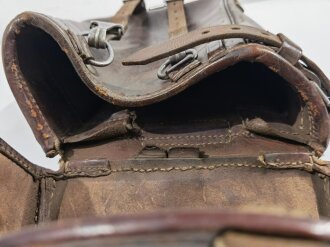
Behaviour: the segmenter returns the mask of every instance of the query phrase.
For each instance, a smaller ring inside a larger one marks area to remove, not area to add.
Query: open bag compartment
[[[237,47],[243,51],[234,51],[221,59],[198,68],[199,79],[192,78],[187,81],[172,82],[157,80],[156,72],[158,67],[150,66],[151,81],[142,82],[144,87],[149,83],[152,88],[160,88],[159,92],[155,91],[155,98],[148,93],[143,94],[137,87],[126,83],[112,82],[112,77],[103,83],[113,90],[114,97],[111,103],[102,99],[102,92],[96,93],[92,90],[63,44],[65,42],[37,25],[25,23],[15,35],[12,47],[15,51],[10,69],[9,77],[13,77],[10,81],[19,81],[10,85],[30,125],[49,156],[84,145],[88,147],[116,144],[126,141],[133,143],[131,155],[119,157],[124,159],[135,157],[143,148],[152,147],[169,149],[177,147],[197,147],[207,152],[211,149],[210,155],[238,154],[240,147],[248,145],[250,149],[249,155],[271,150],[281,152],[287,150],[287,146],[292,147],[291,151],[312,151],[316,149],[320,153],[324,150],[327,124],[319,120],[326,117],[325,108],[321,98],[299,71],[279,57],[275,52],[258,45]],[[225,60],[236,52],[242,55],[234,62],[227,63]],[[206,72],[208,66],[213,66],[213,73]],[[250,54],[255,50],[266,56]],[[129,103],[125,104],[120,100],[126,97]],[[146,97],[149,101],[141,101],[137,98]],[[45,123],[36,122],[37,117]],[[51,131],[44,133],[47,126]],[[99,71],[94,71],[96,78]],[[174,88],[181,87],[180,91]]]

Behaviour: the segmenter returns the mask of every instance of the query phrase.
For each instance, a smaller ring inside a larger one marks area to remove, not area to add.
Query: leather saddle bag
[[[19,229],[23,226],[72,218],[158,212],[169,210],[210,210],[229,209],[234,211],[306,217],[312,219],[330,216],[330,164],[320,159],[326,148],[329,136],[328,94],[330,89],[329,81],[317,65],[304,55],[301,48],[283,34],[273,34],[263,29],[245,15],[237,0],[220,0],[196,1],[184,4],[181,0],[167,1],[167,6],[158,9],[146,10],[141,0],[127,0],[114,17],[90,20],[80,23],[59,19],[32,12],[21,13],[10,23],[4,35],[3,56],[6,75],[13,93],[36,138],[48,157],[61,156],[59,171],[51,171],[32,164],[19,155],[4,142],[0,142],[0,176],[1,186],[0,231],[5,232]]]

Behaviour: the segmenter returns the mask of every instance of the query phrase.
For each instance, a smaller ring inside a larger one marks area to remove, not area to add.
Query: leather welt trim
[[[63,179],[75,177],[94,177],[105,176],[111,174],[111,170],[110,163],[108,160],[102,159],[97,159],[95,160],[87,160],[79,161],[65,162],[62,167],[63,167],[63,171],[64,172],[55,174],[55,179]]]
[[[308,154],[294,153],[286,154],[280,153],[260,155],[258,159],[266,168],[277,169],[299,169],[304,170],[310,172],[317,172],[330,177],[330,162],[320,160],[315,156]]]
[[[43,168],[37,166],[33,164],[26,159],[4,141],[0,138],[0,154],[2,154],[16,164],[23,169],[28,173],[36,180],[40,178]]]
[[[27,12],[20,15],[11,22],[5,31],[2,48],[3,52],[4,67],[9,84],[16,99],[36,138],[42,147],[48,158],[49,157],[55,157],[59,152],[57,149],[58,140],[55,134],[49,125],[45,117],[35,99],[30,88],[29,82],[25,79],[21,70],[17,52],[17,36],[25,26],[25,24],[34,22],[35,20],[32,13]]]
[[[322,161],[308,153],[275,153],[273,154],[260,155],[259,157],[239,157],[217,158],[210,158],[200,159],[196,158],[176,159],[141,159],[117,161],[111,162],[107,160],[94,160],[67,162],[64,165],[64,172],[53,178],[58,179],[67,179],[77,177],[96,177],[105,176],[117,173],[143,173],[145,174],[157,172],[162,172],[166,173],[175,172],[182,172],[204,170],[211,171],[225,167],[238,168],[253,168],[276,169],[294,169],[303,170],[309,172],[317,172],[330,177],[330,163]]]

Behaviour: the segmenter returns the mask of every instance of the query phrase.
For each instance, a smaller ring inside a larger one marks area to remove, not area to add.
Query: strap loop
[[[123,34],[123,26],[118,24],[98,21],[92,21],[90,26],[91,30],[87,32],[83,33],[83,36],[88,36],[88,46],[98,49],[107,49],[109,54],[108,58],[104,61],[97,61],[92,57],[86,59],[85,63],[88,64],[99,67],[103,67],[107,66],[113,62],[114,58],[114,52],[112,47],[107,36],[112,35],[114,39],[120,39]]]
[[[285,58],[288,61],[293,65],[296,65],[301,58],[303,53],[302,54],[302,49],[292,41],[284,35],[280,33],[278,36],[281,40],[283,42],[278,52],[278,54]]]
[[[157,75],[159,79],[165,80],[169,79],[169,78],[168,74],[187,62],[195,59],[198,57],[197,51],[194,49],[188,49],[188,50],[181,52],[170,57],[162,64],[158,71]]]

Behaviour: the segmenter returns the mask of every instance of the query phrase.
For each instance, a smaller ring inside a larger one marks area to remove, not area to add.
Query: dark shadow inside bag
[[[17,38],[17,52],[21,69],[26,81],[30,82],[33,95],[38,102],[42,102],[42,110],[50,123],[51,126],[60,137],[69,136],[83,131],[92,127],[98,123],[103,121],[116,111],[116,107],[110,105],[90,91],[81,80],[72,65],[67,56],[52,37],[45,32],[35,27],[28,26],[23,29]]]
[[[294,126],[301,108],[301,100],[287,82],[277,74],[262,64],[247,62],[240,62],[235,65],[208,77],[181,93],[171,98],[152,105],[131,109],[137,112],[137,124],[148,132],[162,134],[180,133],[200,131],[206,131],[213,128],[226,128],[240,124],[244,120],[259,117],[269,122],[278,122]],[[68,58],[53,38],[45,32],[35,27],[27,26],[20,33],[17,38],[17,52],[19,59],[20,67],[25,78],[31,85],[33,95],[39,104],[50,125],[59,137],[64,137],[81,133],[97,125],[107,119],[114,113],[126,109],[111,104],[101,99],[89,90],[79,77]],[[207,119],[210,124],[197,124]]]
[[[160,103],[144,107],[136,110],[138,118],[139,125],[143,126],[148,131],[162,133],[181,133],[187,131],[204,131],[209,127],[219,128],[221,124],[225,128],[239,124],[242,124],[243,120],[259,117],[268,122],[278,122],[293,125],[295,122],[300,109],[300,100],[285,80],[260,63],[241,62],[235,65],[208,77],[180,94]],[[185,125],[192,123],[191,128],[174,128],[176,126]],[[203,125],[203,119],[209,121],[209,125]],[[172,124],[173,128],[169,128]]]

